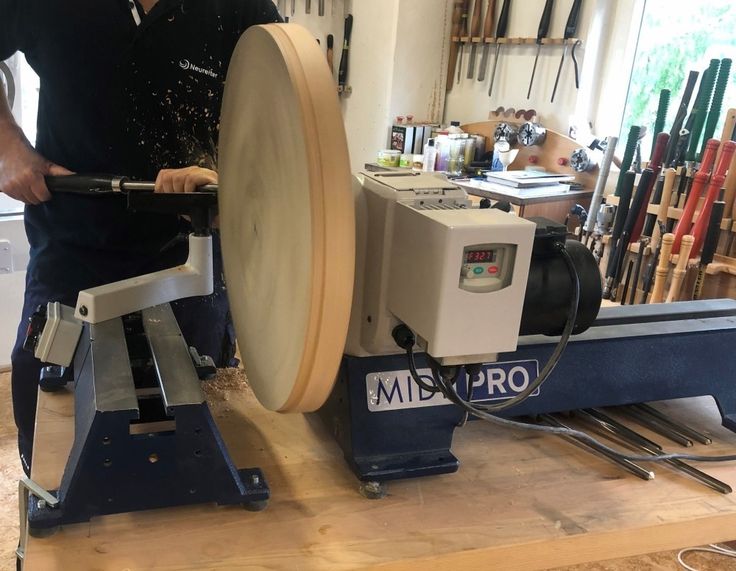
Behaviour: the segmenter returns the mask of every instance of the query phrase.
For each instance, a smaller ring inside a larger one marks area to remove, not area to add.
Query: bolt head
[[[37,507],[39,510],[43,510],[46,509],[47,505],[47,503],[45,500],[41,499],[40,498],[37,502]]]

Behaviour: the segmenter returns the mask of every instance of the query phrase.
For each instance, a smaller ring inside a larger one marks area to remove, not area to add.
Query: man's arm
[[[0,88],[0,191],[15,199],[28,204],[38,204],[51,198],[43,177],[47,175],[59,175],[72,174],[66,169],[52,163],[44,158],[35,151],[13,118],[4,89]]]

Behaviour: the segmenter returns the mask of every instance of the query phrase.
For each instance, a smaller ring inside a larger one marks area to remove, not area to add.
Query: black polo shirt
[[[271,0],[160,0],[137,26],[128,0],[0,0],[0,61],[21,50],[41,79],[38,124],[37,149],[43,156],[75,172],[120,174],[142,179],[154,179],[159,169],[199,165],[216,169],[220,106],[230,57],[242,32],[251,25],[281,21]],[[182,230],[178,217],[127,212],[118,197],[101,198],[55,195],[49,203],[26,207],[26,227],[31,247],[30,277],[45,283],[57,283],[61,289],[89,287],[172,263],[172,252],[161,255],[162,248]],[[179,246],[173,258],[185,258],[187,248]]]

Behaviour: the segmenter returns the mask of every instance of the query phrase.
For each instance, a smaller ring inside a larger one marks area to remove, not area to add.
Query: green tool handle
[[[688,109],[693,92],[699,76],[699,72],[691,70],[689,74],[685,89],[676,115],[671,128],[670,135],[670,142],[666,152],[664,164],[670,166],[674,160],[677,149],[677,145],[680,138],[680,133],[686,118]]]
[[[656,144],[656,138],[659,133],[663,132],[670,101],[671,91],[667,89],[663,89],[660,93],[658,108],[654,127],[652,148],[650,156],[654,153],[654,149]]]
[[[702,77],[701,83],[691,115],[693,119],[690,129],[690,143],[685,157],[687,161],[695,161],[697,158],[697,152],[700,145],[700,138],[706,121],[707,111],[711,101],[720,63],[717,59],[711,60],[710,65]]]
[[[624,155],[620,169],[620,173],[614,196],[621,196],[621,191],[623,187],[626,172],[630,169],[633,159],[639,137],[642,128],[638,126],[632,126],[630,129]]]
[[[720,67],[713,97],[706,121],[704,135],[703,134],[704,143],[698,158],[702,157],[705,147],[705,143],[713,136],[717,124],[719,120],[725,93],[728,83],[732,60],[727,58],[721,61]]]

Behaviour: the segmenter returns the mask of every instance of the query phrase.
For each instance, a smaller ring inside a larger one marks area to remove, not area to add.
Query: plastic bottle
[[[449,128],[446,130],[449,135],[455,135],[464,134],[464,132],[460,127],[460,122],[458,121],[452,121]]]
[[[426,146],[425,145],[423,160],[423,172],[435,172],[435,164],[437,156],[437,150],[435,146],[435,139],[429,139]]]

